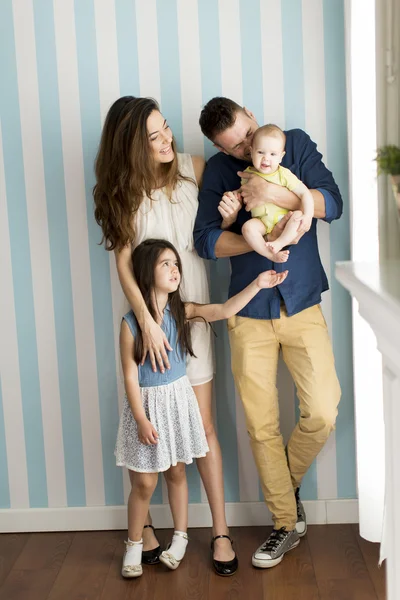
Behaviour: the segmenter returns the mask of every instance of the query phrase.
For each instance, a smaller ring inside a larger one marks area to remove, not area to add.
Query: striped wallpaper
[[[209,156],[214,151],[198,129],[198,117],[202,105],[214,95],[228,95],[254,112],[260,123],[274,122],[284,128],[303,127],[317,142],[344,195],[344,218],[330,226],[319,223],[320,251],[329,276],[334,262],[349,257],[343,0],[66,0],[4,0],[0,3],[1,115],[0,140],[1,370],[0,405],[0,507],[14,509],[44,507],[123,505],[128,489],[126,476],[116,467],[113,452],[122,394],[117,339],[123,298],[117,280],[113,256],[99,246],[100,230],[94,222],[91,191],[94,182],[93,163],[104,118],[110,104],[119,96],[128,94],[157,97],[172,127],[180,149]],[[324,295],[323,308],[331,332],[343,396],[335,432],[307,475],[303,487],[304,499],[349,498],[356,497],[350,305],[346,292],[331,278],[332,291]],[[250,451],[241,405],[235,393],[229,366],[229,349],[225,326],[218,326],[215,418],[223,453],[226,496],[228,502],[260,500],[260,487]],[[295,390],[284,366],[279,369],[283,431],[286,439],[296,419]],[[225,298],[230,268],[226,260],[210,265],[213,300]],[[206,501],[195,466],[189,467],[190,503]],[[165,487],[160,481],[153,502],[165,502]]]

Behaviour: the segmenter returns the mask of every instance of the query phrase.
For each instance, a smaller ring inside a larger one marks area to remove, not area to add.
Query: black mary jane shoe
[[[228,561],[219,561],[213,558],[214,547],[214,543],[216,539],[221,538],[225,538],[229,539],[233,547],[233,542],[231,538],[227,535],[218,535],[213,537],[211,543],[212,560],[215,572],[219,575],[227,577],[233,575],[237,571],[238,567],[238,560],[236,555],[232,560]]]
[[[151,550],[147,550],[142,552],[142,564],[151,565],[157,564],[160,563],[160,558],[159,558],[162,551],[160,545],[155,548]],[[155,533],[155,528],[151,525],[145,525],[144,528],[148,528],[148,527],[152,528],[154,533]]]

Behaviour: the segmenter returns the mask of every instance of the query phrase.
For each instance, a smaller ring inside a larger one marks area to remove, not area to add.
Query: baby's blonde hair
[[[285,147],[286,139],[285,133],[276,125],[272,124],[268,124],[258,128],[254,134],[252,144],[253,148],[259,136],[268,136],[278,138],[282,140],[283,149]]]

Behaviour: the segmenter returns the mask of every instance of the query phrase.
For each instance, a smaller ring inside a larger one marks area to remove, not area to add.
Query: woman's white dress
[[[181,286],[182,300],[200,303],[209,303],[209,289],[206,269],[204,261],[198,256],[193,244],[193,231],[198,205],[198,190],[192,160],[190,154],[177,154],[180,173],[193,179],[193,181],[182,180],[177,184],[170,201],[164,189],[160,189],[153,192],[153,200],[144,197],[135,219],[135,247],[148,238],[167,239],[178,250],[182,263],[183,274]],[[196,357],[189,357],[187,365],[187,376],[193,386],[204,384],[213,378],[213,352],[210,326],[203,323],[192,323],[192,338],[193,350]]]

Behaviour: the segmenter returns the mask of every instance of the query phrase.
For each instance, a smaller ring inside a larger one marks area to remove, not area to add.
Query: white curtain
[[[376,27],[377,104],[377,140],[378,146],[389,144],[400,145],[400,80],[399,76],[400,62],[400,0],[376,0]],[[400,257],[400,231],[398,213],[394,201],[388,177],[379,177],[380,234],[380,248],[381,258],[390,259]]]
[[[400,56],[400,0],[376,0],[377,78],[377,138],[378,146],[389,144],[400,145],[400,80],[399,76]],[[381,258],[390,259],[400,257],[400,221],[389,182],[387,177],[381,177],[379,182],[380,230],[380,250]],[[386,519],[386,513],[384,509],[383,530],[381,544],[380,559],[381,563],[387,556],[387,529],[390,525]]]
[[[375,43],[376,16],[375,0],[346,0],[346,50],[349,151],[351,242],[352,262],[375,262],[379,260],[380,251],[379,228],[380,216],[375,158],[377,145],[377,115],[378,89],[381,75],[379,68],[375,69],[377,50]],[[361,536],[370,541],[382,542],[384,506],[385,470],[383,405],[382,380],[382,358],[376,347],[376,338],[370,327],[359,315],[357,302],[353,300],[353,352],[358,494],[359,498],[359,524]]]

